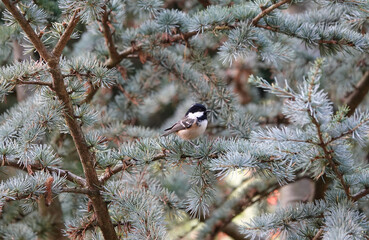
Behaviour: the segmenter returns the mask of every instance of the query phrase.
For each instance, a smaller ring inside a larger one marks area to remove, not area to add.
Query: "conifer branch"
[[[17,79],[16,81],[18,81],[16,82],[22,85],[34,85],[47,86],[52,89],[52,84],[47,82],[35,81],[25,81]]]
[[[107,47],[109,52],[109,58],[111,62],[116,63],[114,66],[120,62],[119,60],[118,62],[119,54],[116,47],[114,42],[112,33],[110,29],[109,22],[109,16],[110,12],[107,10],[107,6],[106,5],[102,7],[103,11],[101,21],[102,27],[102,31],[105,41]],[[113,65],[108,65],[111,67],[113,67]]]
[[[269,7],[265,9],[260,13],[252,20],[252,24],[255,26],[257,26],[259,21],[264,17],[275,9],[287,3],[289,3],[292,1],[290,0],[283,0],[279,2],[274,4]]]
[[[316,119],[312,114],[310,111],[310,109],[308,109],[308,111],[311,117],[312,122],[315,126],[317,130],[320,143],[318,144],[322,149],[324,153],[325,158],[327,159],[329,164],[338,178],[342,185],[346,194],[349,199],[352,199],[352,197],[350,193],[350,189],[349,187],[344,180],[342,173],[339,170],[336,164],[334,163],[332,155],[329,149],[328,148],[327,143],[324,142],[323,135],[321,131],[319,122]]]
[[[59,58],[68,41],[69,41],[74,29],[79,21],[80,18],[79,15],[80,10],[78,9],[74,11],[74,13],[69,22],[68,25],[63,34],[55,46],[53,52],[52,51],[53,56]]]
[[[282,30],[280,30],[278,26],[273,26],[258,24],[256,24],[255,27],[261,28],[278,33],[279,33],[299,39],[306,40],[297,35],[296,34],[288,33]],[[321,39],[318,39],[314,40],[316,44],[329,44],[344,45],[352,47],[355,47],[355,44],[351,42],[346,41],[328,40]]]
[[[348,95],[344,98],[343,103],[347,105],[349,108],[348,116],[351,116],[355,111],[358,106],[363,100],[369,91],[369,71],[366,71],[361,79],[354,88],[354,90]]]
[[[134,53],[141,51],[143,46],[146,45],[143,43],[138,43],[120,53],[114,61],[111,57],[105,63],[105,64],[108,68],[112,68],[125,58]],[[178,42],[182,40],[186,41],[193,36],[197,35],[197,31],[194,31],[190,32],[173,35],[174,36],[168,36],[168,38],[162,39],[160,41],[161,44],[169,43]]]
[[[213,213],[204,223],[205,226],[202,228],[198,234],[197,239],[213,239],[217,233],[227,226],[231,221],[245,209],[249,206],[263,198],[267,196],[275,190],[281,187],[277,182],[270,182],[265,186],[264,190],[260,190],[248,182],[244,182],[241,186],[237,188],[231,193],[229,198],[216,210]]]
[[[104,201],[99,191],[100,185],[94,165],[96,160],[94,155],[90,151],[89,147],[83,134],[81,126],[75,116],[72,103],[64,85],[63,77],[59,66],[55,63],[49,62],[50,70],[53,78],[54,88],[57,96],[63,103],[65,108],[63,114],[76,147],[80,160],[82,164],[87,183],[88,189],[96,194],[90,196],[94,210],[96,214],[99,226],[105,238],[114,240],[118,239],[108,211],[107,205]]]
[[[126,91],[121,84],[117,84],[117,88],[118,88],[120,92],[122,92],[127,99],[131,101],[134,105],[138,106],[139,104],[139,102]]]
[[[352,197],[353,200],[356,201],[364,197],[369,194],[369,188],[367,188],[365,189],[353,196]]]
[[[2,0],[5,6],[13,16],[18,22],[20,26],[27,35],[31,41],[34,45],[36,49],[39,53],[41,57],[47,61],[49,61],[52,57],[52,56],[40,39],[38,35],[36,34],[31,26],[28,21],[21,13],[16,6],[15,3],[10,0]]]
[[[21,164],[16,160],[11,160],[7,159],[2,162],[3,167],[4,166],[10,166],[27,172],[27,168],[29,167],[32,171],[45,171],[53,172],[61,176],[62,177],[64,177],[71,182],[76,183],[83,187],[87,186],[86,185],[86,180],[83,178],[69,171],[61,169],[54,167],[48,167],[44,168],[39,164],[29,164],[25,166]]]
[[[323,135],[320,124],[313,113],[311,109],[312,108],[307,108],[307,111],[310,117],[311,121],[316,128],[318,136],[319,142],[317,145],[323,150],[325,159],[327,159],[330,166],[331,167],[341,183],[348,198],[352,200],[352,197],[350,193],[350,189],[349,187],[344,180],[342,173],[339,170],[336,164],[334,163],[332,155],[327,142],[324,141]],[[311,77],[311,78],[308,90],[308,102],[311,103],[311,100],[314,86],[316,83],[317,76],[319,73],[321,62],[319,62],[314,69],[314,71]]]
[[[24,194],[20,195],[18,194],[17,196],[13,197],[5,197],[5,202],[9,202],[22,200],[25,199],[29,199],[34,196],[36,195],[30,194]],[[0,209],[1,211],[1,207]]]
[[[313,144],[317,144],[312,141],[313,140],[307,139],[308,140],[293,139],[279,139],[271,137],[259,137],[256,139],[271,141],[278,141],[295,142],[302,143]]]
[[[91,217],[83,220],[86,220],[77,227],[73,227],[65,233],[72,239],[81,239],[85,237],[86,231],[91,230],[97,227],[98,226],[95,215]],[[132,227],[130,223],[128,222],[117,222],[112,224],[116,227],[118,226],[125,229],[125,231],[129,231]]]
[[[100,182],[103,183],[110,179],[113,175],[118,173],[123,170],[125,170],[129,168],[134,166],[134,164],[130,161],[134,161],[136,160],[132,158],[128,158],[123,161],[123,164],[115,166],[116,167],[110,168],[110,167],[105,170],[104,174],[101,175],[99,179]],[[154,157],[151,161],[152,162],[154,162],[160,160],[165,159],[166,155],[167,154],[158,154],[158,155]],[[190,156],[183,155],[182,157],[181,155],[181,159],[184,159]],[[211,157],[216,157],[215,155]]]
[[[40,54],[44,58],[48,65],[53,81],[53,88],[58,98],[62,101],[64,108],[63,114],[78,153],[84,172],[88,189],[96,194],[90,196],[94,210],[96,214],[98,223],[105,239],[118,240],[117,236],[108,211],[107,205],[104,201],[99,191],[100,185],[94,165],[95,161],[95,156],[91,153],[82,130],[81,126],[75,117],[73,106],[71,100],[64,84],[64,79],[59,64],[59,58],[54,56],[48,52],[45,46],[35,33],[29,23],[12,3],[8,0],[4,0],[2,1],[18,22]],[[58,49],[58,51],[62,51],[62,49]]]
[[[95,95],[99,89],[99,87],[97,86],[93,86],[93,84],[89,83],[89,90],[87,91],[87,95],[85,99],[81,102],[82,104],[85,103],[90,103]]]
[[[123,164],[116,165],[115,167],[111,168],[110,167],[106,168],[104,173],[101,176],[100,174],[99,180],[102,184],[103,183],[110,179],[113,175],[118,173],[123,170],[123,171],[131,167],[135,166],[136,165],[130,161],[138,161],[135,159],[131,158],[127,158],[123,160]],[[155,156],[149,163],[165,159],[167,156],[166,152]],[[182,155],[181,158],[182,159],[190,158],[194,159],[198,159],[191,156],[186,155]],[[212,154],[214,155],[210,155],[209,158],[216,158],[220,156],[217,154]]]
[[[359,124],[352,128],[348,131],[345,132],[338,136],[333,138],[329,141],[326,143],[328,144],[333,142],[337,140],[345,137],[350,135],[364,124],[369,121],[369,119],[363,119],[365,120],[359,123]]]

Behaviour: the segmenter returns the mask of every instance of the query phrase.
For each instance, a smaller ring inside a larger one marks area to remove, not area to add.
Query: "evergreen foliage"
[[[333,1],[319,0],[307,3],[307,10],[299,15],[285,12],[305,1],[284,0],[230,1],[95,0],[23,1],[2,0],[0,35],[0,100],[4,103],[22,85],[28,85],[33,94],[0,115],[0,239],[56,239],[53,230],[71,239],[178,239],[183,236],[175,230],[195,223],[194,229],[183,230],[189,239],[195,231],[197,239],[212,239],[247,208],[257,205],[263,212],[238,227],[237,232],[247,239],[271,238],[278,235],[285,239],[368,239],[369,170],[366,157],[368,148],[369,118],[365,96],[369,89],[369,37],[368,33],[369,0]],[[314,181],[324,180],[327,188],[322,199],[268,211],[263,202],[274,190],[306,176]],[[180,118],[189,106],[200,101],[209,109],[209,126],[206,135],[189,143],[175,136],[161,137],[162,129]],[[11,56],[19,42],[24,49],[23,54],[32,54],[29,59],[13,63]],[[42,209],[53,204],[61,211],[61,216],[45,216]],[[236,175],[242,181],[236,186],[229,186],[229,180]],[[238,100],[246,95],[250,101],[247,105]],[[62,227],[52,224],[56,217],[62,222]],[[19,169],[14,174],[5,166]]]

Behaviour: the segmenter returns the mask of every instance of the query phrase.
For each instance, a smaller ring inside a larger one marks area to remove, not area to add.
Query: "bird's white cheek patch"
[[[196,112],[192,113],[188,113],[188,117],[192,119],[196,119],[199,118],[203,116],[204,112]]]

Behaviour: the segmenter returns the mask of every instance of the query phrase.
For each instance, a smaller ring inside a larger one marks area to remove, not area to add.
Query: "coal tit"
[[[204,105],[197,103],[192,106],[187,112],[183,118],[165,130],[166,132],[161,136],[166,136],[172,133],[176,134],[181,138],[185,140],[191,140],[196,138],[203,134],[205,131],[208,123],[207,116],[208,111]]]

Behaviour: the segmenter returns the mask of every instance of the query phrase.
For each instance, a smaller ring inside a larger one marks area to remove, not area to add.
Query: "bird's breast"
[[[203,120],[203,121],[195,123],[189,128],[181,130],[176,133],[179,137],[185,140],[191,140],[196,138],[203,134],[205,132],[208,122],[207,120]]]

